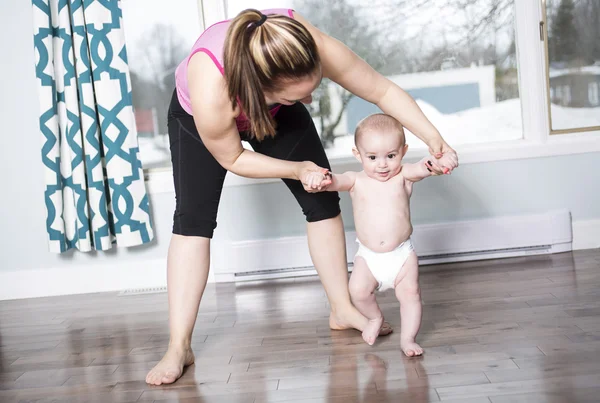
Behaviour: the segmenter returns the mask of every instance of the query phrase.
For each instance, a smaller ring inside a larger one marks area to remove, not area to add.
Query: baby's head
[[[399,121],[389,115],[383,114],[373,114],[360,121],[355,130],[355,147],[353,150],[355,156],[361,163],[366,174],[370,177],[380,181],[384,182],[398,174],[401,168],[401,161],[407,150],[403,128]]]

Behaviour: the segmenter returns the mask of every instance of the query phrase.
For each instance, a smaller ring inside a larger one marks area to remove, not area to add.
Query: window
[[[450,144],[492,142],[522,139],[521,107],[519,96],[514,21],[514,0],[486,1],[438,0],[431,2],[415,0],[383,0],[366,8],[362,2],[351,0],[296,0],[285,2],[251,1],[253,7],[285,6],[292,7],[320,29],[344,43],[373,67],[409,93]],[[380,111],[376,106],[350,94],[335,84],[325,81],[313,95],[314,101],[310,108],[323,143],[330,158],[350,156],[353,143],[352,133],[360,120],[372,113]],[[233,17],[251,3],[241,0],[228,0],[228,18]],[[407,138],[410,148],[425,147],[424,143],[410,134]]]
[[[600,109],[593,102],[600,87],[600,47],[589,47],[600,38],[600,1],[594,0],[379,0],[366,7],[356,0],[176,0],[182,5],[170,4],[168,9],[152,5],[144,9],[159,8],[178,29],[185,28],[186,50],[190,47],[201,31],[188,36],[187,28],[202,26],[233,17],[245,8],[293,8],[323,30],[342,40],[380,72],[395,81],[415,98],[425,113],[460,155],[461,163],[493,161],[600,151]],[[314,94],[315,101],[310,109],[334,169],[356,169],[351,154],[352,132],[357,121],[378,108],[345,93],[338,87],[330,83],[320,87]],[[561,2],[572,3],[578,41],[577,46],[587,50],[584,62],[555,64],[553,54],[566,46],[560,44],[563,37],[570,38],[570,31],[558,23]],[[172,176],[170,172],[153,172],[148,176],[151,191],[172,191]],[[410,147],[407,158],[416,160],[426,152],[421,141],[408,135]],[[225,186],[233,186],[266,182],[227,175]],[[127,30],[127,6],[143,0],[124,0],[124,18]],[[201,4],[202,19],[196,19],[195,2]],[[176,10],[178,19],[169,17],[170,10]],[[130,54],[137,48],[128,42]],[[169,150],[165,148],[165,167]]]
[[[249,8],[253,8],[261,10],[275,8],[294,8],[295,6],[294,0],[225,0],[227,18],[231,18],[235,17],[238,13],[244,10]]]
[[[562,89],[563,96],[563,100],[562,104],[567,106],[571,105],[571,88],[569,85],[566,85],[562,86],[563,90]]]
[[[174,70],[183,59],[201,32],[201,27],[197,0],[172,0],[168,2],[157,0],[122,0],[122,6],[128,59],[130,67],[134,113],[137,127],[141,161],[144,169],[163,168],[171,168],[167,124],[167,111],[175,86]]]
[[[551,134],[561,134],[581,131],[600,130],[600,107],[598,107],[598,86],[600,82],[600,48],[598,44],[600,37],[600,2],[596,0],[545,0],[545,13],[547,41],[547,64],[548,76],[547,85],[551,88],[555,88],[554,95],[551,89],[549,100]]]
[[[600,104],[599,95],[599,93],[600,81],[598,82],[591,82],[588,86],[588,99],[591,106],[596,106]]]

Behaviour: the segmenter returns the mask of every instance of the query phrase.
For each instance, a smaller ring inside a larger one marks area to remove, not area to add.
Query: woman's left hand
[[[295,163],[297,166],[295,175],[298,180],[300,180],[305,190],[310,193],[321,191],[322,187],[325,187],[331,184],[331,176],[329,170],[318,166],[314,163],[310,161],[302,161],[304,162]]]
[[[430,159],[431,163],[430,166],[432,171],[435,175],[448,174],[459,166],[458,156],[455,150],[450,147],[447,143],[443,142],[438,144],[432,145],[428,148],[430,153],[434,158]],[[443,162],[438,160],[442,158],[443,157]]]

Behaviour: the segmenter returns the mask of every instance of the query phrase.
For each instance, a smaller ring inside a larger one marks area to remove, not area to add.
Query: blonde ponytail
[[[229,96],[234,106],[239,102],[250,123],[251,135],[261,140],[266,136],[275,136],[275,125],[266,103],[264,91],[273,92],[281,90],[284,81],[304,78],[314,73],[321,64],[315,41],[309,31],[301,24],[292,18],[281,15],[265,15],[254,9],[248,9],[243,11],[232,20],[228,29],[224,46],[224,73],[228,88]]]

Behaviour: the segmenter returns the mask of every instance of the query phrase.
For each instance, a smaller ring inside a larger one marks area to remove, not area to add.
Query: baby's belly
[[[374,252],[388,252],[393,250],[410,237],[413,229],[410,220],[410,215],[407,211],[395,214],[369,214],[355,215],[355,224],[357,236],[361,243]]]

